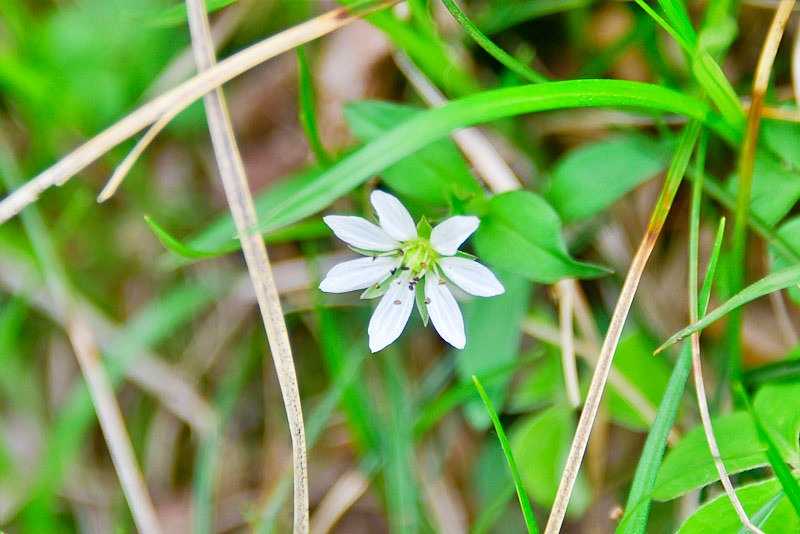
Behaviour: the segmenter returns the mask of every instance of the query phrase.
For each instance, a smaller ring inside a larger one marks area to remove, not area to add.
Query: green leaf
[[[788,220],[777,229],[777,236],[795,250],[800,250],[800,216],[796,216]],[[771,272],[778,272],[791,266],[793,263],[788,260],[785,255],[781,254],[775,244],[771,243],[769,244]],[[787,294],[795,303],[800,304],[800,289],[796,286],[791,286],[787,288]]]
[[[792,122],[778,120],[762,119],[760,128],[759,141],[763,143],[769,150],[785,164],[796,169],[800,168],[800,146],[797,142],[800,137],[800,124]]]
[[[707,534],[711,532],[738,532],[741,526],[740,521],[727,495],[723,493],[703,504],[686,520],[679,530],[678,534]],[[752,517],[780,491],[781,487],[775,478],[739,487],[736,492],[746,513]],[[800,531],[800,521],[787,500],[784,498],[779,501],[762,526],[764,531],[770,534],[793,534]]]
[[[650,401],[653,406],[658,405],[668,384],[670,375],[670,369],[665,359],[652,357],[654,343],[639,330],[628,335],[620,342],[614,358],[613,365],[619,374],[626,378],[628,382],[636,388],[643,397]],[[638,410],[631,406],[625,398],[619,394],[613,384],[609,384],[606,400],[609,414],[616,422],[635,430],[644,430],[648,429],[648,423],[642,417]]]
[[[424,285],[421,283],[415,285],[415,296],[416,306],[420,315],[423,325],[423,326],[427,327],[429,320],[429,316],[428,309],[427,305],[425,301]]]
[[[575,428],[573,412],[568,406],[557,405],[525,419],[514,425],[511,431],[511,447],[527,492],[536,503],[544,507],[550,507],[553,502]],[[578,477],[569,505],[568,513],[577,517],[585,511],[591,499],[590,492],[583,476]]]
[[[479,257],[499,268],[513,272],[538,282],[551,283],[566,277],[589,278],[601,276],[609,272],[602,267],[578,261],[570,257],[561,234],[561,223],[556,213],[544,199],[533,193],[525,191],[512,191],[491,197],[487,211],[473,240]]]
[[[382,171],[381,175],[386,183],[399,194],[427,204],[446,204],[451,195],[466,196],[481,195],[482,191],[457,147],[450,139],[445,138],[434,142],[413,154],[401,160]],[[353,133],[363,142],[373,141],[396,126],[422,113],[421,108],[378,101],[362,101],[349,103],[345,108],[345,117]]]
[[[707,104],[693,97],[655,85],[619,80],[571,80],[490,90],[452,101],[442,106],[422,112],[392,128],[315,177],[266,217],[260,219],[260,230],[270,230],[296,221],[321,210],[365,181],[388,167],[457,129],[512,116],[548,110],[587,107],[618,107],[681,114],[704,122],[727,141],[734,145],[741,136],[741,126],[728,124],[712,111]]]
[[[588,218],[604,210],[629,191],[663,171],[668,163],[670,154],[674,148],[671,143],[660,143],[638,133],[614,137],[582,146],[571,151],[555,165],[545,197],[556,210],[565,222]]]
[[[780,271],[773,273],[750,285],[732,297],[720,306],[698,321],[673,334],[656,352],[660,351],[692,334],[701,330],[718,320],[731,311],[751,301],[768,294],[800,283],[800,265],[796,265]]]
[[[526,525],[529,533],[539,533],[538,525],[529,500],[524,488],[510,444],[496,411],[491,401],[476,375],[472,375],[472,379],[495,429],[499,441],[514,483],[515,488]]]
[[[698,425],[689,432],[683,438],[666,456],[655,485],[653,496],[656,500],[665,501],[670,500],[717,481],[719,477],[708,447],[702,427]],[[765,452],[765,447],[759,440],[750,415],[745,412],[737,412],[718,417],[712,422],[715,434],[719,444],[722,459],[729,474],[733,474],[766,465],[768,461]]]
[[[800,175],[768,152],[764,150],[758,150],[755,157],[750,206],[752,212],[770,226],[776,225],[795,205],[800,197]],[[732,176],[726,188],[733,194],[737,192],[738,177]]]
[[[495,297],[475,299],[463,305],[467,342],[464,349],[455,353],[457,371],[462,383],[471,381],[472,374],[480,376],[497,367],[515,360],[518,356],[521,333],[520,326],[527,308],[530,291],[530,284],[522,278],[510,274],[499,272],[498,275],[506,290],[504,294]],[[466,415],[472,425],[481,430],[489,425],[489,420],[484,409],[478,401],[468,403],[465,407]],[[496,406],[502,407],[506,396],[507,383],[510,377],[505,376],[492,383],[487,383],[488,394]],[[496,320],[502,316],[504,321]]]
[[[800,465],[800,415],[800,382],[769,384],[759,389],[753,402],[754,409],[770,438],[774,441],[784,460],[796,466]]]

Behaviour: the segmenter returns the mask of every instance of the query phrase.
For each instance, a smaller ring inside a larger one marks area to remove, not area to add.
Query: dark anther
[[[397,269],[398,268],[393,268],[392,270],[391,268],[390,274],[393,275],[396,273]]]
[[[398,299],[399,300],[394,300],[393,303],[395,305],[400,305],[401,303],[402,302]]]
[[[431,303],[431,299],[428,297],[427,296],[424,300],[424,302],[427,306],[428,305]]]
[[[404,265],[405,266],[401,266],[400,268],[402,271],[406,271],[410,269],[409,267]]]

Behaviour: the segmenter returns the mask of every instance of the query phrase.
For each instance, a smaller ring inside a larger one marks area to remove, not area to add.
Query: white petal
[[[448,279],[468,293],[476,296],[487,297],[499,295],[505,292],[504,287],[492,272],[487,268],[476,261],[470,259],[458,257],[439,258],[438,264]]]
[[[434,249],[441,254],[447,256],[452,256],[457,252],[458,248],[478,227],[480,222],[478,218],[474,216],[453,216],[438,224],[433,230],[431,236],[431,243]]]
[[[389,251],[399,248],[399,243],[388,235],[378,226],[360,217],[350,216],[341,216],[331,215],[323,218],[324,222],[330,227],[338,238],[347,243],[357,248],[372,251]]]
[[[451,292],[443,279],[433,272],[429,272],[425,278],[425,295],[429,316],[435,328],[443,339],[458,349],[463,349],[466,341],[462,314]]]
[[[409,275],[402,275],[393,281],[387,293],[382,297],[371,318],[368,329],[370,350],[374,353],[382,349],[397,339],[402,332],[410,316],[415,299],[415,291],[409,288]]]
[[[318,287],[323,291],[331,293],[342,293],[365,288],[382,281],[390,275],[392,270],[399,266],[401,260],[400,256],[384,256],[380,257],[366,257],[348,261],[335,265],[327,274]]]
[[[386,233],[393,238],[400,241],[408,241],[417,237],[417,232],[412,217],[400,201],[394,196],[379,190],[376,190],[371,193],[371,202],[378,216],[381,226]]]

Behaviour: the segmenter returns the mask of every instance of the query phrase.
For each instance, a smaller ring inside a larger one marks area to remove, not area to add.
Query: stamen
[[[427,296],[424,300],[424,302],[427,306],[428,305],[431,303],[431,299],[428,297]]]
[[[396,300],[394,300],[393,303],[395,305],[400,305],[401,303],[402,302],[398,299]]]

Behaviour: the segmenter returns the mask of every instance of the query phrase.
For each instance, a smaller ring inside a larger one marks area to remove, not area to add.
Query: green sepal
[[[347,245],[350,249],[359,254],[364,256],[375,257],[382,257],[395,255],[398,253],[395,250],[383,252],[377,251],[372,251],[355,247],[350,245]]]
[[[387,292],[392,281],[396,278],[396,274],[388,277],[382,282],[378,284],[374,284],[365,290],[360,296],[361,299],[372,299],[380,297]]]
[[[417,232],[419,238],[430,239],[432,231],[432,227],[425,216],[422,217],[417,224]]]
[[[475,261],[477,261],[478,257],[469,253],[459,250],[455,253],[455,257],[458,257],[468,259]]]
[[[429,320],[429,316],[427,306],[425,302],[424,283],[422,279],[416,284],[415,291],[415,297],[417,308],[423,323],[423,325],[427,327]]]

